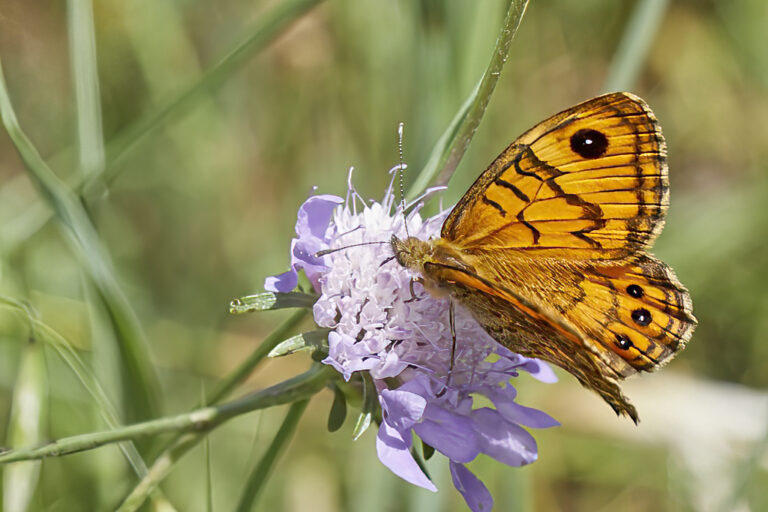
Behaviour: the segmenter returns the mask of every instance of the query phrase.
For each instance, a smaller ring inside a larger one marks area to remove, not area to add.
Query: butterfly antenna
[[[318,258],[340,251],[350,248],[369,245],[382,244],[390,244],[390,241],[372,241],[366,242],[358,243],[336,248],[322,250],[314,253],[314,257]]]
[[[399,177],[400,199],[406,235],[406,238],[410,238],[408,230],[406,212],[405,214],[406,206],[404,192],[404,174],[405,170],[403,146],[403,141],[404,123],[400,122],[398,126],[398,143],[399,159],[400,163],[399,168]]]

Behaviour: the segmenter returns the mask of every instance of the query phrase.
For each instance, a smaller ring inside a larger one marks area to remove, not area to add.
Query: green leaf
[[[308,399],[292,403],[286,416],[275,437],[264,455],[249,476],[238,503],[237,512],[248,512],[255,510],[254,505],[273,467],[278,456],[282,451],[292,436],[299,420],[306,408]]]
[[[377,392],[370,376],[366,371],[361,373],[363,384],[363,401],[361,411],[353,430],[353,440],[358,440],[369,427],[375,412],[379,405],[377,397]]]
[[[435,448],[428,444],[422,440],[421,439],[422,446],[422,450],[423,456],[425,460],[429,460],[434,454],[435,452]]]
[[[331,387],[334,393],[334,399],[329,414],[327,426],[329,432],[334,432],[338,430],[342,427],[347,415],[347,408],[346,397],[339,387],[339,386],[332,382]]]
[[[621,40],[611,62],[603,91],[610,92],[630,90],[635,83],[638,74],[646,60],[648,52],[666,12],[670,0],[650,0],[636,2],[632,13],[625,29]]]
[[[426,165],[419,174],[408,194],[408,199],[413,199],[422,193],[437,175],[434,185],[442,186],[447,184],[467,149],[482,119],[508,56],[509,47],[516,33],[526,9],[529,0],[511,0],[490,61],[482,77],[437,143]]]
[[[45,359],[42,345],[31,337],[29,343],[24,347],[19,364],[19,371],[14,389],[7,443],[11,446],[35,445],[45,438],[46,417],[48,400],[46,398],[47,384]],[[40,470],[40,461],[28,461],[10,466],[3,471],[3,510],[10,512],[24,512],[28,507],[33,497],[38,482]]]
[[[117,336],[126,378],[129,384],[126,388],[131,390],[126,399],[129,417],[138,418],[153,417],[159,409],[160,386],[150,360],[148,344],[138,319],[116,279],[110,258],[103,246],[93,223],[79,200],[48,166],[20,126],[5,84],[2,67],[0,62],[0,118],[23,163],[29,177],[43,198],[53,210],[61,225],[62,231],[84,269],[97,288],[107,310],[111,324]]]
[[[268,357],[279,357],[296,353],[302,351],[313,351],[318,350],[328,354],[328,345],[327,340],[329,329],[319,329],[293,336],[280,343],[273,349],[269,352]]]
[[[287,308],[311,308],[317,299],[316,295],[299,292],[280,293],[266,292],[259,294],[247,296],[234,299],[230,302],[229,314],[239,314]]]

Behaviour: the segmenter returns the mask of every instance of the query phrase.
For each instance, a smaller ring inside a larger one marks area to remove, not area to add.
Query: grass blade
[[[107,167],[103,175],[87,180],[82,191],[87,195],[96,181],[102,180],[109,185],[119,173],[117,164],[138,142],[173,117],[181,115],[195,105],[198,100],[222,85],[256,52],[262,49],[293,22],[323,0],[293,0],[280,3],[254,27],[250,35],[227,54],[216,64],[207,70],[199,79],[171,101],[130,126],[107,144]]]
[[[168,475],[175,465],[186,453],[200,442],[204,434],[195,432],[185,434],[177,438],[173,445],[164,451],[153,464],[147,477],[143,479],[131,492],[120,507],[117,512],[131,512],[137,510],[142,504],[150,492]],[[279,386],[287,386],[293,382],[305,382],[302,386],[307,388],[300,393],[295,393],[291,396],[286,396],[282,403],[294,402],[308,398],[323,388],[327,383],[329,379],[337,378],[338,374],[329,367],[322,365],[315,365],[308,371],[303,374],[270,389],[275,389]],[[269,389],[255,394],[256,395],[269,395]],[[252,394],[240,400],[245,400],[256,396]],[[277,401],[270,405],[278,405]]]
[[[72,73],[76,98],[79,154],[79,164],[81,175],[86,178],[97,175],[103,171],[105,160],[105,151],[103,138],[100,91],[97,67],[95,35],[92,0],[69,0],[67,4],[68,10],[68,22]]]
[[[458,112],[436,146],[425,167],[419,174],[407,197],[411,199],[422,193],[438,174],[434,186],[442,186],[447,184],[467,149],[481,121],[507,59],[509,47],[516,33],[526,9],[529,0],[511,0],[489,64],[479,82]]]
[[[292,403],[288,412],[275,437],[267,450],[249,476],[238,503],[237,512],[247,512],[253,509],[254,504],[264,486],[277,458],[292,437],[297,425],[309,402],[308,399]]]
[[[18,375],[14,391],[8,437],[8,444],[12,446],[37,444],[45,437],[43,426],[46,422],[46,370],[43,346],[35,339],[34,335],[30,335],[30,340],[22,352]],[[10,512],[23,512],[27,510],[37,486],[41,461],[29,461],[7,468],[3,473],[3,510]]]
[[[630,90],[636,82],[636,78],[645,61],[652,42],[664,17],[669,1],[665,0],[642,0],[636,2],[620,43],[612,60],[604,87],[604,92],[609,92]]]
[[[125,388],[131,390],[131,395],[125,401],[132,406],[128,415],[133,418],[142,418],[154,416],[158,409],[159,385],[150,363],[147,344],[135,313],[128,302],[115,278],[109,256],[103,248],[97,233],[82,205],[75,196],[47,165],[19,125],[8,94],[0,61],[0,114],[4,126],[22,159],[30,178],[44,199],[52,208],[76,254],[96,286],[104,302],[120,343],[121,354],[126,372],[124,376],[128,382]]]

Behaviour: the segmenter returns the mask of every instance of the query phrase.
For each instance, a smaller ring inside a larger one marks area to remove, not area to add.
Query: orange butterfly
[[[643,100],[629,93],[614,93],[596,97],[555,115],[520,136],[480,175],[446,219],[439,239],[424,241],[412,237],[404,240],[393,237],[391,243],[398,263],[419,273],[426,288],[433,294],[447,295],[467,308],[492,337],[512,351],[556,364],[574,375],[582,384],[598,393],[619,414],[626,414],[638,423],[638,414],[616,382],[640,371],[654,371],[673,357],[690,338],[696,323],[689,294],[668,266],[646,252],[663,227],[669,196],[666,146],[657,119]]]

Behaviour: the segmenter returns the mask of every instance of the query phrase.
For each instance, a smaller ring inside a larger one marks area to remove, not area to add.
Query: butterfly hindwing
[[[522,250],[543,256],[596,261],[608,261],[622,259],[649,246],[661,228],[668,203],[668,186],[665,144],[657,121],[643,100],[626,93],[614,93],[592,99],[554,116],[525,133],[504,151],[478,179],[460,201],[443,226],[442,237],[470,251],[477,248]]]
[[[643,254],[630,264],[620,267],[611,266],[594,268],[584,273],[584,279],[579,285],[584,292],[583,298],[564,314],[572,324],[611,352],[606,359],[623,377],[638,371],[653,371],[665,364],[685,346],[696,324],[689,294],[666,264],[650,256]]]

